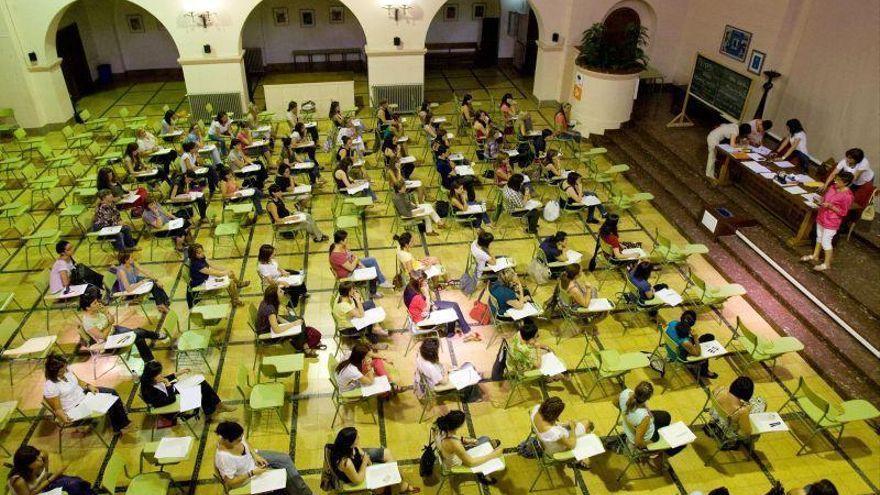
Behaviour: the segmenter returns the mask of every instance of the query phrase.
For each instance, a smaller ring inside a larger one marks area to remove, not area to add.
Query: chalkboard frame
[[[686,114],[687,105],[690,97],[693,97],[705,105],[719,112],[722,116],[731,121],[740,121],[742,118],[755,86],[756,79],[748,74],[742,73],[701,52],[697,52],[694,57],[691,74],[681,112],[666,126],[673,127],[680,127],[692,125]],[[694,77],[697,69],[697,63],[701,57],[711,63],[746,79],[749,81],[749,88],[743,101],[738,115],[732,115],[712,102],[706,99],[703,95],[695,93],[693,90]]]

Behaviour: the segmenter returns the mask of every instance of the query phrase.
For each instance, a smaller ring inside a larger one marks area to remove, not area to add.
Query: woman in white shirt
[[[648,444],[658,441],[660,437],[658,430],[663,427],[668,426],[671,422],[671,416],[668,412],[659,410],[651,410],[647,405],[647,401],[653,396],[653,385],[649,382],[643,381],[636,386],[635,390],[627,388],[621,392],[618,398],[617,405],[621,413],[623,430],[629,444],[639,449],[646,449]],[[681,451],[686,446],[682,446],[667,450],[662,452],[670,457]],[[659,469],[663,464],[661,455],[653,466]]]
[[[168,176],[170,164],[177,158],[177,152],[171,148],[164,152],[159,145],[157,138],[146,129],[142,128],[137,130],[137,146],[138,152],[141,157],[149,157],[150,162],[162,165],[165,173],[165,179]]]
[[[224,138],[230,138],[232,137],[230,129],[231,125],[231,121],[225,111],[221,111],[210,124],[208,132],[208,139],[217,142],[220,148],[221,154],[225,155],[227,152],[225,140]]]
[[[803,127],[798,119],[789,119],[786,123],[789,132],[789,136],[783,139],[775,153],[778,161],[783,161],[787,160],[791,157],[797,158],[801,169],[804,173],[808,171],[810,160],[807,149],[807,136]]]
[[[434,337],[422,341],[416,360],[416,368],[413,379],[414,391],[418,398],[423,398],[427,392],[423,385],[437,392],[447,391],[456,387],[449,380],[449,369],[439,361],[440,341]],[[482,393],[478,383],[460,390],[459,395],[462,401],[468,403],[481,401]],[[455,369],[475,368],[472,363],[467,362]]]
[[[286,114],[287,122],[292,130],[300,120],[298,105],[295,101],[290,101],[288,105]]]
[[[352,348],[348,357],[339,362],[335,370],[335,376],[340,392],[349,392],[364,386],[372,385],[377,376],[388,376],[387,371],[384,366],[385,360],[376,354],[366,345],[357,342]],[[392,391],[395,387],[392,382]]]
[[[213,195],[219,181],[219,177],[213,166],[203,165],[200,161],[196,142],[185,142],[182,146],[183,153],[180,159],[181,169],[182,173],[189,174],[195,178],[207,178],[209,190]],[[195,173],[199,168],[205,168],[207,172],[200,174]]]
[[[74,250],[72,243],[63,240],[56,243],[56,251],[60,256],[54,263],[51,269],[49,277],[49,294],[55,294],[59,293],[71,285],[73,271],[75,267],[72,257]]]
[[[437,436],[435,440],[442,462],[449,468],[461,466],[472,467],[478,466],[495,458],[503,458],[503,449],[498,440],[493,440],[486,436],[482,436],[478,438],[470,438],[459,436],[458,432],[464,424],[466,417],[463,411],[453,410],[437,419],[435,423],[437,431]],[[469,449],[485,443],[489,443],[494,449],[486,455],[473,456],[466,451]],[[480,474],[476,474],[477,482],[486,485],[494,485],[497,481],[491,477]]]
[[[550,455],[574,449],[577,444],[577,439],[590,433],[594,428],[592,421],[586,420],[579,421],[571,420],[566,423],[558,421],[565,407],[564,402],[558,397],[550,397],[539,405],[534,406],[531,412],[531,418],[536,435],[545,453]],[[589,463],[586,459],[577,463],[577,467],[584,469],[589,469]]]
[[[249,483],[253,477],[260,475],[270,469],[285,469],[287,481],[285,489],[267,492],[273,495],[311,495],[312,491],[304,481],[293,464],[289,454],[264,450],[253,450],[244,439],[244,430],[241,425],[233,421],[225,421],[218,424],[215,431],[220,437],[214,457],[214,466],[225,488],[229,490],[243,486]]]
[[[86,392],[95,394],[102,393],[117,396],[117,400],[110,406],[107,415],[114,432],[118,434],[124,434],[128,432],[131,426],[131,422],[127,415],[123,402],[119,400],[117,392],[111,388],[97,387],[81,380],[68,368],[68,362],[62,355],[50,354],[45,360],[44,371],[46,380],[43,389],[43,396],[58,421],[65,425],[74,422],[70,417],[74,410],[86,397]]]
[[[708,155],[705,173],[708,178],[715,179],[716,147],[726,141],[732,146],[736,147],[748,142],[748,137],[751,132],[751,126],[748,124],[739,124],[735,123],[725,123],[716,127],[708,134],[707,139]]]
[[[475,260],[475,278],[479,279],[484,275],[487,265],[493,265],[497,262],[496,258],[489,253],[489,247],[494,240],[494,235],[489,232],[481,231],[478,235],[477,239],[473,241],[470,248],[471,254]],[[486,278],[495,278],[495,273],[488,273]]]
[[[299,304],[300,298],[308,298],[307,289],[304,280],[297,285],[292,285],[287,281],[279,279],[289,277],[295,275],[303,275],[302,271],[294,270],[287,270],[279,268],[277,260],[274,257],[275,249],[272,245],[264,244],[259,248],[257,270],[264,286],[271,284],[277,285],[289,298],[288,306],[295,309]]]
[[[853,174],[853,180],[850,187],[853,191],[858,190],[863,185],[873,182],[874,176],[874,172],[869,163],[862,149],[858,148],[853,148],[846,151],[844,159],[840,161],[828,176],[824,184],[823,189],[827,189],[829,185],[833,182],[834,177],[838,175],[842,170]]]

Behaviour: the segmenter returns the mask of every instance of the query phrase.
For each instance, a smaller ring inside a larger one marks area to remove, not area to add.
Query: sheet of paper
[[[135,202],[139,199],[139,196],[135,194],[129,194],[125,196],[124,196],[118,200],[118,203],[123,204],[131,204]]]
[[[277,333],[271,330],[270,331],[270,335],[275,338],[288,337],[298,335],[302,333],[302,324],[300,323],[295,324],[289,323],[279,325],[281,332]]]
[[[204,375],[200,374],[193,374],[178,380],[174,385],[175,389],[179,391],[186,388],[198,387],[201,383],[205,381]]]
[[[293,165],[293,170],[309,170],[313,168],[314,168],[314,163],[310,162],[298,162]],[[311,186],[309,186],[309,190],[311,190]]]
[[[391,391],[391,386],[387,376],[377,376],[371,385],[361,387],[362,396],[367,397],[387,393]]]
[[[83,401],[91,412],[95,414],[106,414],[110,407],[120,398],[117,396],[112,394],[100,392],[101,393],[88,393]]]
[[[534,199],[530,199],[530,200],[526,202],[523,208],[523,210],[533,210],[541,207],[543,204],[539,201]]]
[[[450,371],[448,376],[450,382],[457,390],[461,390],[477,383],[482,379],[474,368],[470,366],[465,367],[457,370]]]
[[[63,495],[64,493],[62,487],[58,487],[48,491],[42,492],[38,495]]]
[[[235,198],[243,198],[250,197],[254,195],[255,191],[253,188],[247,188],[236,191],[233,196]]]
[[[373,464],[367,467],[365,475],[366,479],[366,488],[372,490],[388,486],[397,485],[403,481],[396,461],[389,463]]]
[[[246,174],[256,172],[258,172],[261,168],[259,165],[255,164],[251,164],[241,168],[238,172],[238,173],[242,174]]]
[[[814,182],[814,180],[811,176],[804,174],[797,174],[793,177],[795,181],[802,184],[806,184]]]
[[[765,173],[769,173],[770,171],[768,168],[754,161],[745,161],[741,164],[746,167],[753,172],[760,174]]]
[[[772,172],[763,172],[759,174],[763,177],[763,178],[771,180],[774,179],[774,178],[776,174]]]
[[[83,399],[81,402],[69,410],[65,411],[66,414],[71,421],[78,421],[82,419],[86,418],[92,415],[92,412],[89,407],[87,402]]]
[[[503,152],[507,154],[509,157],[514,158],[518,156],[519,156],[519,154],[518,150],[512,149],[508,150],[503,150]]]
[[[194,200],[201,198],[204,196],[204,192],[200,191],[192,191],[188,193],[190,198]]]
[[[157,459],[174,459],[185,458],[188,454],[193,441],[193,436],[187,436],[185,437],[166,437],[161,439],[156,449],[154,456]]]
[[[460,215],[484,213],[486,212],[486,206],[483,204],[472,204],[474,205],[469,205],[467,210],[457,213]]]
[[[748,155],[751,160],[762,160],[764,159],[764,155],[757,153],[749,153]]]
[[[416,162],[416,158],[417,157],[409,155],[411,156],[405,156],[400,158],[400,164],[402,165],[403,164],[414,163]]]
[[[218,277],[210,276],[204,284],[204,289],[209,290],[223,288],[229,285],[229,279],[226,277]]]
[[[718,147],[724,151],[728,153],[733,153],[737,150],[735,148],[729,144],[719,144]]]
[[[783,189],[788,193],[798,195],[807,193],[808,191],[798,186],[792,186],[788,187],[784,187]]]
[[[418,323],[418,326],[432,326],[458,321],[457,313],[451,307],[446,309],[434,310],[430,314],[426,319]]]
[[[790,429],[778,412],[766,412],[762,413],[753,413],[749,415],[749,419],[752,426],[753,433],[762,433],[788,431]]]
[[[285,218],[283,222],[285,224],[291,225],[304,222],[306,219],[306,215],[303,213],[297,213]]]
[[[472,472],[486,475],[506,469],[502,458],[493,458],[480,465],[471,468]],[[485,456],[489,454],[494,450],[489,442],[483,443],[467,450],[468,454],[473,457]]]
[[[680,421],[661,428],[658,431],[660,436],[668,443],[671,448],[677,447],[691,443],[695,441],[696,437],[684,422]]]
[[[287,478],[285,469],[270,469],[259,475],[250,479],[250,493],[253,495],[285,489]]]
[[[119,334],[114,334],[109,336],[104,343],[103,348],[106,349],[113,349],[126,347],[131,345],[134,343],[136,336],[134,332],[127,332]]]
[[[386,317],[386,313],[382,307],[377,307],[365,311],[363,317],[359,318],[351,318],[350,320],[357,330],[360,330],[368,326],[384,321]]]
[[[441,265],[435,265],[431,265],[424,269],[423,271],[426,277],[426,278],[430,279],[438,276],[443,274],[443,269]]]
[[[432,123],[444,123],[448,120],[444,117],[435,117],[432,119]]]
[[[311,185],[306,184],[304,185],[299,185],[295,186],[293,190],[293,194],[299,195],[303,194],[307,194],[311,193],[312,189]]]
[[[621,254],[626,257],[630,257],[634,255],[641,259],[648,256],[642,248],[637,247],[635,248],[628,248],[621,251]]]
[[[174,137],[182,135],[184,131],[182,130],[176,130],[166,134],[161,134],[160,137]]]
[[[184,412],[196,409],[200,407],[202,398],[201,387],[190,387],[180,390],[179,389],[180,403],[180,412]]]
[[[405,180],[405,185],[407,189],[414,189],[418,188],[422,186],[422,182],[419,180]]]
[[[583,259],[583,254],[577,251],[572,250],[568,250],[566,253],[567,261],[571,264],[578,263]]]
[[[594,298],[590,300],[588,308],[588,312],[601,312],[610,311],[614,309],[612,302],[608,299],[602,298]]]
[[[601,200],[596,196],[592,195],[585,195],[582,200],[582,204],[586,206],[596,206],[601,204]]]
[[[573,450],[573,453],[576,460],[581,461],[588,458],[604,453],[605,449],[600,438],[595,434],[591,434],[593,433],[578,437],[576,446]]]
[[[401,136],[397,138],[397,143],[405,143],[409,141],[409,137],[407,136]]]
[[[286,276],[277,278],[276,281],[282,282],[287,284],[290,286],[297,286],[302,285],[304,278],[303,274],[293,274]]]
[[[312,128],[317,126],[317,122],[312,121],[314,122],[309,122],[304,124],[304,127],[308,128]]]
[[[141,295],[149,293],[153,289],[154,285],[154,281],[144,281],[131,288],[127,291],[122,294],[129,295]]]
[[[509,268],[514,266],[514,263],[512,259],[507,257],[497,257],[496,260],[496,264],[492,265],[486,264],[486,268],[494,272],[498,272],[504,269]]]
[[[66,299],[81,296],[85,291],[88,287],[88,284],[81,284],[77,285],[72,285],[68,286],[68,291],[66,294],[63,290],[55,294],[50,295],[46,296],[49,300]]]
[[[253,142],[246,148],[255,148],[264,146],[268,144],[268,142],[264,140],[258,140]]]
[[[665,303],[670,306],[674,307],[683,302],[682,296],[672,289],[668,288],[657,291],[655,294],[659,298]]]
[[[158,170],[156,169],[152,169],[132,174],[136,177],[150,177],[154,176],[158,174]]]
[[[350,195],[353,195],[358,193],[364,191],[369,188],[370,185],[369,182],[362,182],[364,183],[357,184],[347,189],[347,193]]]
[[[464,161],[465,157],[462,153],[454,153],[449,155],[449,160],[452,162],[460,162]]]
[[[377,271],[375,267],[366,267],[360,268],[354,270],[349,277],[350,280],[356,282],[373,280],[378,277]]]
[[[541,372],[544,376],[555,376],[563,373],[567,371],[567,366],[552,352],[541,355],[541,364],[540,368]]]
[[[454,168],[455,173],[459,176],[471,176],[476,175],[472,167],[465,165],[459,165]]]
[[[171,220],[166,224],[166,230],[173,230],[182,228],[184,225],[184,219],[182,218],[175,218]]]
[[[793,166],[795,165],[788,161],[776,161],[778,162],[774,162],[774,163],[777,167],[785,169],[795,167]]]
[[[701,342],[700,344],[701,352],[700,356],[706,358],[718,356],[726,354],[727,352],[723,345],[717,340],[713,340],[708,342]]]
[[[524,305],[522,309],[509,308],[506,313],[506,315],[515,321],[521,320],[527,317],[534,316],[540,314],[540,310],[538,308],[535,304],[530,302]]]
[[[199,167],[194,170],[194,173],[197,175],[203,175],[207,173],[208,171],[207,167]]]
[[[120,233],[122,229],[122,226],[112,226],[108,227],[104,227],[97,232],[99,237],[116,235]]]
[[[752,152],[757,153],[763,156],[769,155],[769,154],[773,151],[768,148],[764,146],[755,147],[753,145],[751,148]]]
[[[7,350],[0,352],[5,357],[15,357],[43,351],[53,344],[57,340],[57,336],[51,334],[50,336],[46,336],[31,338],[17,348]]]
[[[209,144],[199,149],[199,153],[210,153],[216,150],[216,146],[212,144]]]

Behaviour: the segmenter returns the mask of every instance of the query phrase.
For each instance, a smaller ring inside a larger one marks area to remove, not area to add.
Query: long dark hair
[[[347,239],[348,235],[347,231],[343,230],[338,230],[334,232],[333,241],[330,245],[329,250],[332,253],[335,248],[336,244],[343,242]]]
[[[96,187],[98,190],[109,189],[113,186],[110,182],[110,177],[114,175],[113,170],[109,167],[103,167],[98,170],[96,181]]]
[[[46,359],[44,365],[45,378],[52,382],[58,382],[60,379],[59,373],[68,363],[67,359],[62,355],[52,353]]]
[[[335,114],[339,111],[340,103],[337,101],[331,101],[331,103],[329,109],[328,118],[332,119]]]
[[[433,363],[439,363],[439,350],[440,344],[438,339],[434,338],[430,338],[423,341],[419,350],[421,357],[427,361]]]
[[[331,465],[336,469],[342,459],[348,458],[354,455],[354,444],[357,438],[358,433],[355,427],[345,427],[340,430],[330,447],[330,457]]]
[[[145,362],[143,372],[140,378],[140,385],[142,389],[149,386],[152,386],[156,378],[162,373],[162,364],[156,360]]]
[[[643,381],[638,384],[633,392],[626,401],[624,415],[629,413],[638,406],[643,406],[650,399],[653,394],[653,385],[647,381]]]
[[[581,272],[581,266],[576,263],[566,265],[564,272],[560,275],[560,288],[567,289],[570,284]]]
[[[788,129],[790,134],[794,134],[800,132],[805,131],[801,123],[798,119],[790,119],[785,123]]]
[[[12,467],[9,473],[9,477],[16,475],[27,481],[32,476],[30,465],[40,457],[41,453],[39,449],[29,445],[23,445],[14,452]]]
[[[364,359],[370,352],[370,348],[361,343],[357,343],[352,347],[351,352],[348,358],[338,363],[335,370],[338,374],[349,365],[351,365],[360,370]]]
[[[619,215],[611,212],[606,218],[599,230],[599,236],[602,237],[610,235],[618,236],[618,231]]]
[[[171,124],[171,120],[175,113],[173,110],[167,110],[164,115],[163,120],[170,125]]]
[[[655,266],[649,261],[639,261],[632,270],[631,273],[633,279],[642,280],[648,280],[649,277]]]
[[[269,263],[273,254],[274,254],[275,249],[272,245],[268,244],[264,244],[259,248],[258,259],[259,263]]]
[[[520,173],[514,173],[508,180],[507,187],[515,191],[522,193],[523,189],[524,180],[524,176]]]
[[[459,410],[453,410],[438,418],[435,423],[440,432],[446,434],[453,432],[464,424],[466,418],[465,413]]]
[[[276,284],[272,283],[264,288],[262,303],[272,306],[275,310],[276,314],[280,305],[280,300],[278,294],[278,288]]]
[[[393,240],[397,242],[401,248],[402,248],[412,242],[412,233],[406,231],[401,234],[393,236]]]

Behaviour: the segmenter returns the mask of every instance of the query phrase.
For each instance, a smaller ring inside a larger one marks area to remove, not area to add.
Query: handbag
[[[477,300],[474,304],[469,314],[472,319],[476,321],[480,325],[488,325],[490,322],[490,310],[487,304],[486,304],[481,301]]]
[[[549,222],[553,222],[557,220],[560,215],[560,206],[558,202],[554,200],[550,200],[544,207],[543,212],[543,217],[545,221]]]
[[[492,367],[491,379],[494,381],[500,381],[505,378],[506,366],[506,360],[509,349],[509,345],[506,339],[502,339],[502,341]]]
[[[459,280],[459,288],[465,295],[469,296],[474,293],[478,284],[478,281],[475,276],[469,273],[463,273]]]
[[[551,272],[549,268],[536,258],[530,262],[527,271],[528,273],[537,284],[540,285],[546,284],[550,280]]]
[[[419,473],[422,478],[427,478],[433,475],[437,458],[433,448],[433,440],[423,447],[423,451],[420,457],[419,464]]]
[[[597,264],[597,258],[600,247],[601,239],[597,239],[596,244],[593,255],[589,262],[588,266],[588,270],[591,272],[595,271]]]

